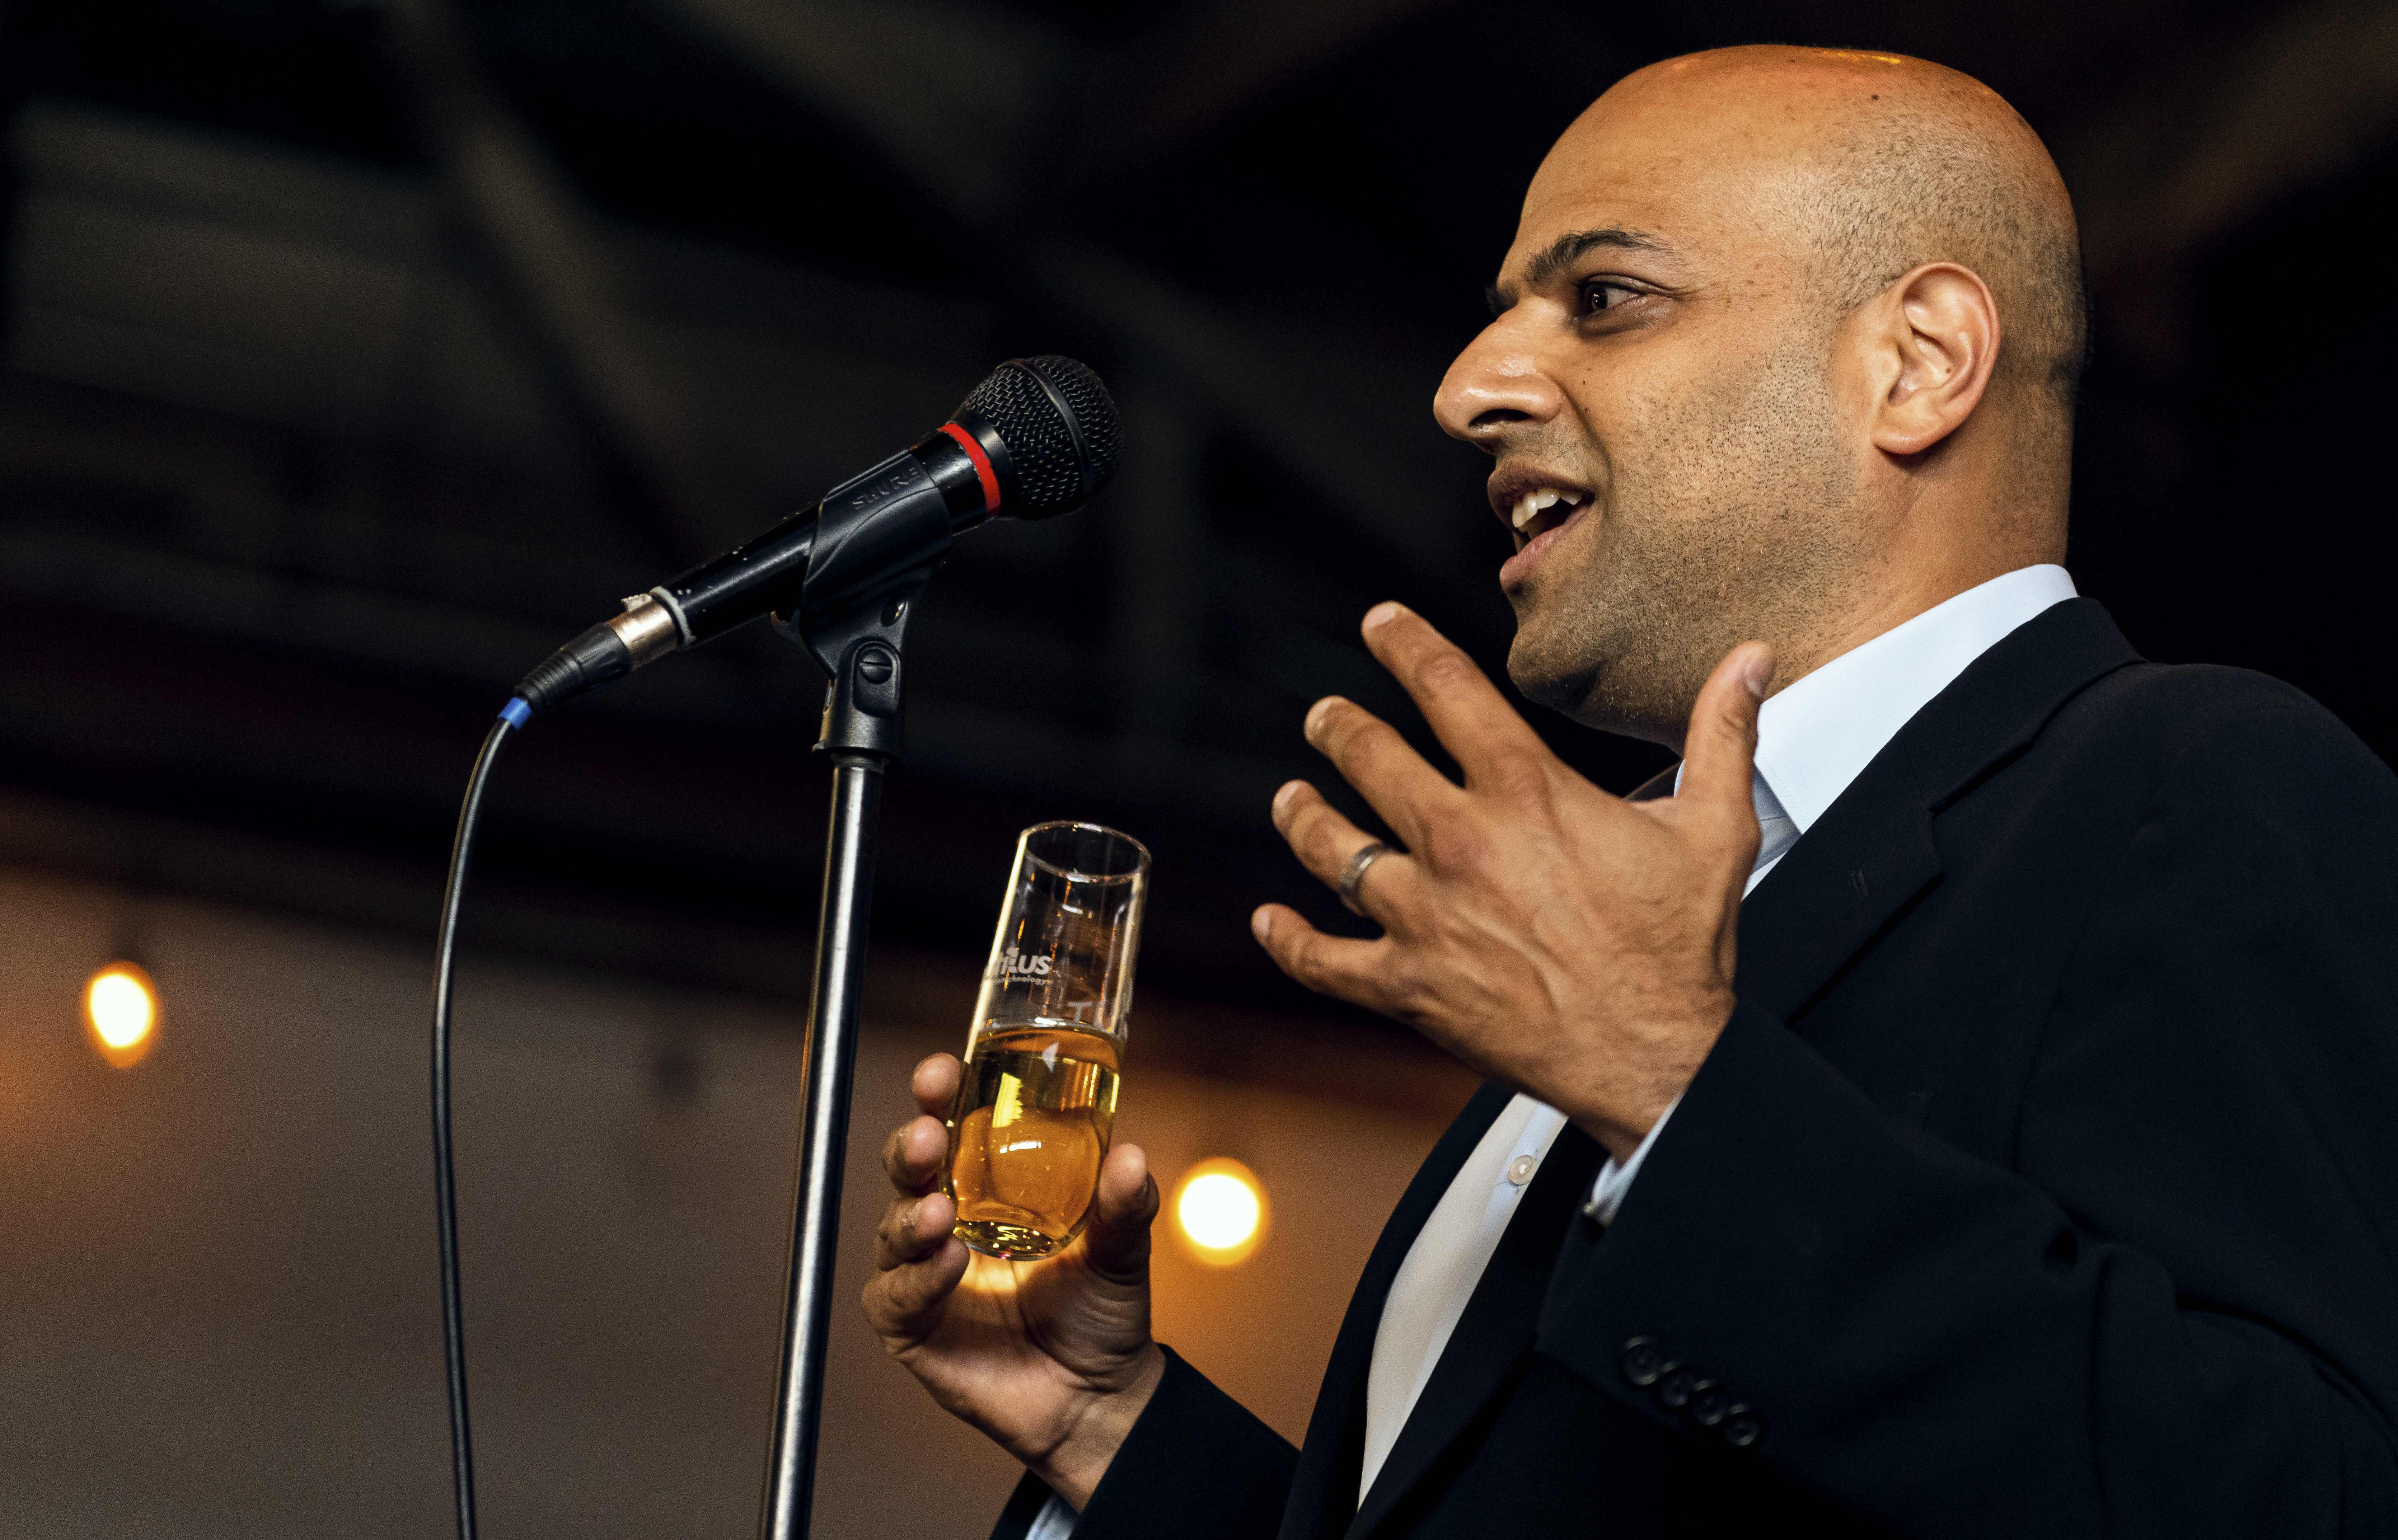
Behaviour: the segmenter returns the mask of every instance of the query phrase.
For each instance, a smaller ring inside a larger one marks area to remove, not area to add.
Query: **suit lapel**
[[[2139,660],[2099,604],[2080,598],[2052,607],[1990,649],[1909,721],[1743,904],[1737,985],[1742,995],[1788,1020],[1942,872],[1932,826],[1935,815],[2022,750],[2068,700],[2103,675]],[[1427,1158],[1379,1239],[1342,1324],[1307,1434],[1282,1530],[1282,1540],[1361,1539],[1384,1520],[1520,1362],[1573,1201],[1587,1186],[1602,1158],[1596,1144],[1569,1125],[1519,1208],[1364,1507],[1354,1507],[1361,1466],[1366,1385],[1387,1291],[1423,1223],[1511,1095],[1494,1084],[1479,1091]],[[1640,800],[1671,793],[1671,769],[1631,794]]]
[[[1361,1540],[1378,1528],[1512,1374],[1532,1342],[1538,1310],[1572,1214],[1585,1198],[1605,1157],[1599,1145],[1569,1124],[1561,1131],[1514,1215],[1371,1489],[1346,1531],[1348,1540]]]
[[[1741,914],[1736,986],[1741,996],[1786,1021],[1810,1004],[1853,957],[1939,877],[1943,866],[1933,836],[1933,816],[2030,743],[2055,711],[2094,679],[2139,659],[2095,600],[2073,599],[2053,607],[1994,645],[1911,719],[1852,783],[1747,898]]]
[[[1485,1132],[1514,1095],[1493,1082],[1477,1091],[1428,1156],[1381,1232],[1344,1316],[1303,1443],[1282,1527],[1283,1540],[1313,1540],[1341,1534],[1354,1516],[1362,1461],[1365,1391],[1387,1292],[1418,1234]]]
[[[1932,838],[1931,817],[1905,759],[1887,747],[1789,850],[1743,904],[1739,923],[1735,989],[1739,996],[1785,1021],[1795,1015],[1893,917],[1939,875],[1942,865]]]

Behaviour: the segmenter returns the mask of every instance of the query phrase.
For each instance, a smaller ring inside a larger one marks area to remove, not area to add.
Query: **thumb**
[[[1146,1277],[1150,1252],[1150,1229],[1162,1199],[1147,1166],[1145,1153],[1138,1145],[1121,1144],[1112,1148],[1102,1164],[1085,1239],[1089,1265],[1104,1277],[1127,1281]]]
[[[1717,666],[1700,691],[1686,733],[1684,765],[1677,799],[1732,816],[1755,837],[1752,788],[1758,711],[1772,671],[1772,650],[1763,643],[1750,642],[1734,649]]]

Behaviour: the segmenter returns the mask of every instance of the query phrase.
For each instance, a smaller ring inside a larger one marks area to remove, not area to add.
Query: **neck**
[[[2058,554],[2044,550],[1989,552],[1977,559],[1911,565],[1886,572],[1850,603],[1775,639],[1776,668],[1767,691],[1770,697],[1837,658],[1957,596],[2014,570],[2057,559]]]
[[[1868,559],[1859,565],[1852,583],[1821,609],[1802,608],[1784,618],[1783,635],[1764,637],[1775,646],[1776,670],[1767,693],[1775,693],[1824,664],[1945,601],[2013,570],[2064,559],[2064,489],[1998,476],[1973,461],[1988,457],[1992,442],[1960,442],[1941,446],[1947,453],[1926,456],[1877,490],[1889,500]],[[2019,465],[2043,465],[2047,457],[2023,456]]]

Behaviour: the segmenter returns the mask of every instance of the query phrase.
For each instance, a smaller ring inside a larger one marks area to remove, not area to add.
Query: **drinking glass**
[[[1054,821],[1023,831],[976,1006],[960,1091],[949,1121],[950,1154],[945,1186],[957,1204],[957,1233],[973,1250],[1012,1261],[1047,1256],[1067,1246],[1084,1225],[1111,1133],[1150,864],[1149,851],[1130,837],[1093,824]]]

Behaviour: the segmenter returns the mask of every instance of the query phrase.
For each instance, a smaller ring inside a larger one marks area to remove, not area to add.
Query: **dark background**
[[[1119,1135],[1143,1145],[1162,1183],[1227,1155],[1254,1171],[1274,1219],[1248,1262],[1218,1268],[1159,1229],[1158,1333],[1293,1438],[1376,1230],[1472,1078],[1401,1029],[1314,1001],[1278,978],[1246,936],[1249,906],[1280,896],[1340,920],[1266,825],[1272,788],[1314,768],[1297,734],[1307,703],[1340,690],[1412,723],[1354,634],[1371,602],[1405,598],[1496,668],[1510,633],[1478,456],[1437,434],[1427,407],[1447,360],[1475,331],[1528,174],[1570,116],[1625,69],[1707,44],[1770,39],[1909,50],[1974,72],[2019,105],[2055,152],[2080,205],[2097,309],[2070,565],[2151,655],[2263,667],[2318,695],[2387,757],[2398,744],[2379,619],[2393,308],[2380,223],[2398,149],[2398,2],[2256,6],[2001,0],[1650,7],[1387,0],[1192,0],[1137,7],[1003,0],[0,0],[0,1530],[201,1539],[447,1533],[450,1506],[424,1111],[424,994],[439,877],[468,761],[511,683],[565,636],[922,435],[1001,357],[1063,351],[1098,367],[1125,408],[1128,448],[1114,487],[1083,516],[963,540],[911,629],[909,755],[889,791],[836,1294],[863,1284],[882,1133],[909,1113],[906,1066],[961,1039],[1015,831],[1058,815],[1110,820],[1152,845],[1157,877]],[[822,688],[812,663],[761,629],[670,661],[535,725],[502,761],[468,911],[458,1066],[462,1240],[486,1533],[627,1540],[750,1534],[767,1437],[827,772],[809,754]],[[1015,1476],[1004,1454],[935,1407],[847,1308],[834,1319],[816,1534],[982,1533]],[[149,1057],[112,1069],[75,1023],[86,976],[128,952],[148,962],[164,1003]],[[1568,756],[1621,789],[1658,758],[1534,715]]]
[[[2386,756],[2398,742],[2378,628],[2393,313],[2379,230],[2398,141],[2398,8],[2386,4],[1731,4],[1660,8],[1391,0],[1231,0],[1122,6],[1057,0],[135,0],[7,8],[5,363],[0,368],[0,764],[11,859],[128,884],[425,936],[463,773],[505,687],[559,639],[914,437],[1004,355],[1066,351],[1098,367],[1125,406],[1129,449],[1112,490],[1078,518],[975,534],[937,579],[915,634],[909,757],[889,797],[876,926],[887,944],[979,953],[1015,829],[1050,816],[1099,818],[1137,832],[1158,856],[1145,982],[1186,996],[1300,1004],[1246,939],[1253,902],[1315,895],[1264,824],[1272,786],[1310,768],[1296,729],[1306,703],[1335,690],[1404,712],[1354,638],[1370,602],[1404,597],[1497,667],[1509,632],[1478,456],[1440,437],[1425,408],[1447,357],[1471,335],[1529,171],[1571,114],[1627,68],[1711,44],[1771,39],[1913,51],[1976,74],[2017,104],[2055,151],[2080,204],[2098,314],[2081,432],[2072,570],[2152,656],[2266,668],[2313,692]],[[807,660],[763,632],[738,636],[541,723],[502,766],[469,919],[476,946],[788,1000],[804,979],[826,776],[808,753],[821,684]],[[1627,786],[1658,759],[1548,719],[1543,729],[1603,782]]]

